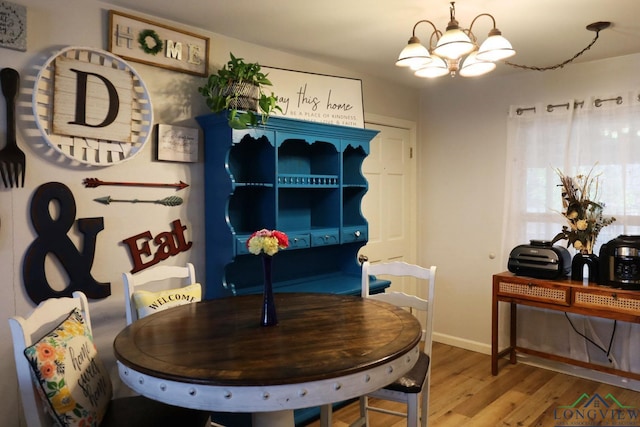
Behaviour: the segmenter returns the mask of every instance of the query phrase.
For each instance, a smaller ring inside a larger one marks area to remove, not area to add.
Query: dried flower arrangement
[[[556,172],[560,178],[562,190],[563,214],[570,225],[564,225],[561,232],[553,238],[552,243],[565,238],[568,246],[572,245],[578,252],[588,254],[593,253],[595,242],[601,229],[615,221],[615,217],[607,217],[603,216],[604,203],[599,201],[599,175],[593,175],[594,166],[586,175],[580,174],[574,177],[566,176],[557,168]]]

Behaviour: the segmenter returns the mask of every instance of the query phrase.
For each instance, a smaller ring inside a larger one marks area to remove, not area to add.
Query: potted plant
[[[257,63],[248,63],[230,53],[230,60],[215,74],[211,74],[206,83],[197,90],[205,97],[207,105],[213,113],[217,113],[228,110],[228,124],[235,129],[244,129],[258,124],[257,112],[260,116],[263,124],[267,122],[269,115],[275,111],[283,111],[277,104],[277,98],[273,92],[266,94],[263,87],[272,85],[266,74],[261,71],[261,66]]]

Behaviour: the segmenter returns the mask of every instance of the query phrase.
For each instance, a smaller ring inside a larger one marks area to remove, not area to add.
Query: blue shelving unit
[[[262,228],[277,229],[288,234],[291,244],[289,248],[278,253],[274,258],[274,288],[276,292],[327,292],[358,295],[360,291],[360,267],[356,259],[358,251],[368,241],[368,224],[361,211],[361,201],[369,186],[361,170],[362,163],[368,154],[370,141],[378,131],[276,117],[271,117],[266,124],[248,130],[236,130],[229,128],[224,114],[197,117],[205,137],[206,299],[261,292],[263,279],[260,258],[247,252],[245,243],[251,233]],[[389,282],[375,282],[374,289],[382,292]]]

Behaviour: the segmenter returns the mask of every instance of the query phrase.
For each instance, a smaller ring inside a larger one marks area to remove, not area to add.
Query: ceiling
[[[413,26],[418,20],[429,19],[443,32],[449,20],[449,2],[445,0],[324,0],[315,2],[296,0],[233,0],[229,1],[213,0],[103,0],[107,3],[203,29],[237,39],[362,72],[409,86],[423,87],[428,81],[413,76],[408,69],[396,67],[393,63],[411,35]],[[575,62],[590,61],[640,52],[640,0],[457,0],[456,17],[461,27],[468,28],[474,17],[481,13],[489,13],[495,17],[497,27],[512,44],[518,54],[508,60],[514,63],[540,67],[555,65],[568,59],[588,45],[597,33],[585,29],[588,24],[599,21],[610,21],[613,25],[601,32],[598,42]],[[473,31],[481,42],[491,28],[490,18],[480,18],[474,25]],[[429,25],[419,25],[416,34],[426,46],[430,37]],[[518,68],[499,63],[493,74],[521,72]]]

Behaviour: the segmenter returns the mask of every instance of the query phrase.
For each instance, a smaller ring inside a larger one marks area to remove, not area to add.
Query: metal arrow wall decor
[[[94,199],[94,201],[107,205],[114,203],[149,203],[158,204],[166,206],[177,206],[183,204],[183,199],[179,197],[175,196],[171,196],[158,200],[148,200],[130,199],[126,200],[122,199],[112,199],[109,195],[104,197]]]
[[[132,186],[147,187],[151,187],[176,188],[176,192],[177,191],[181,190],[189,186],[189,185],[181,181],[178,183],[146,183],[138,182],[140,183],[130,182],[119,182],[103,181],[97,178],[85,178],[83,181],[84,186],[87,188],[95,188],[99,186]]]

